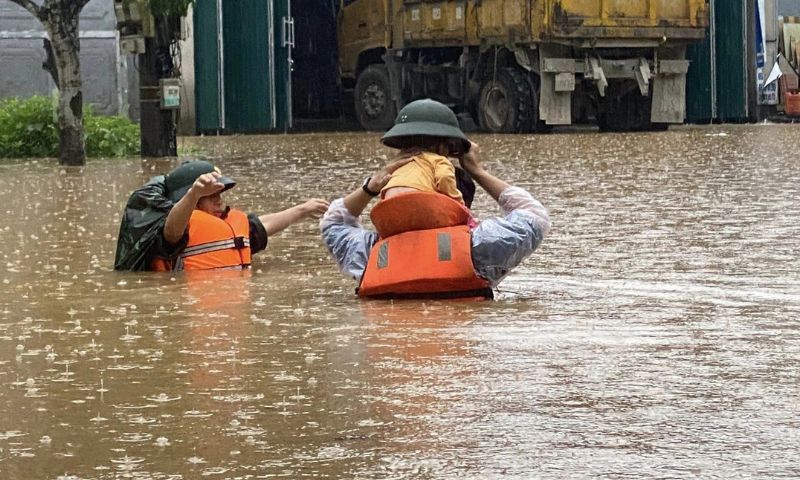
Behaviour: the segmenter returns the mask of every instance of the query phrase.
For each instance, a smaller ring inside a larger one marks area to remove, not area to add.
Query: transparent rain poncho
[[[478,276],[487,279],[494,288],[512,269],[518,265],[537,248],[550,228],[549,216],[545,207],[528,192],[518,187],[509,187],[502,192],[498,201],[502,215],[481,221],[472,231],[471,241],[473,265]],[[333,202],[320,221],[321,234],[325,243],[344,275],[359,282],[366,267],[370,252],[379,238],[377,233],[363,228],[358,219],[348,212],[341,197]]]

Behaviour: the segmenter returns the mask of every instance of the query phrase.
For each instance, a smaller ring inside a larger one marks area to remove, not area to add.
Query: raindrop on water
[[[168,439],[167,438],[162,436],[157,438],[156,437],[155,444],[160,447],[163,447],[171,445]]]

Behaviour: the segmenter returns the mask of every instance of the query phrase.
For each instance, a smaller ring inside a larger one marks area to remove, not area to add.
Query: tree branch
[[[46,54],[46,58],[41,67],[48,72],[53,80],[55,85],[58,86],[59,84],[59,79],[58,72],[56,64],[55,57],[50,40],[44,37],[43,42],[43,46]]]
[[[10,0],[11,2],[16,4],[24,8],[32,14],[32,15],[38,19],[40,19],[40,7],[35,4],[32,0]]]

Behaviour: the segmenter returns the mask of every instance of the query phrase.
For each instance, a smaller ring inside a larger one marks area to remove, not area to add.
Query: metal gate
[[[194,21],[197,127],[200,133],[250,133],[286,130],[291,127],[291,91],[290,78],[291,50],[293,43],[293,23],[289,15],[289,0],[216,0],[196,3]]]
[[[754,85],[753,30],[754,26],[752,3],[745,0],[714,0],[710,2],[711,19],[709,32],[704,42],[689,47],[689,57],[692,61],[687,78],[687,121],[694,123],[703,123],[712,121],[735,122],[749,121],[754,114]]]

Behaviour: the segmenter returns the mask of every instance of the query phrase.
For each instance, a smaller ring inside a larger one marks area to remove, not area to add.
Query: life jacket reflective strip
[[[185,248],[181,255],[185,257],[205,253],[232,248],[240,248],[244,246],[250,247],[249,237],[248,239],[238,240],[242,237],[238,237],[235,239],[229,239]]]
[[[247,268],[251,262],[251,255],[249,237],[249,222],[245,213],[239,210],[231,209],[225,219],[220,218],[199,210],[193,212],[189,222],[189,241],[186,247],[179,256],[176,270],[195,270],[234,267]]]
[[[384,200],[374,207],[371,216],[374,225],[380,225],[384,232],[394,232],[390,235],[381,238],[372,248],[358,293],[362,297],[383,297],[387,298],[410,297],[471,297],[478,296],[492,298],[490,283],[475,274],[471,257],[471,236],[469,227],[465,224],[472,218],[467,209],[465,215],[461,205],[448,197],[434,193],[409,193]],[[462,224],[446,225],[453,222],[461,222]],[[405,230],[410,225],[416,229]]]

